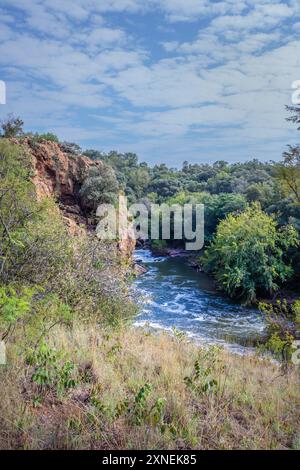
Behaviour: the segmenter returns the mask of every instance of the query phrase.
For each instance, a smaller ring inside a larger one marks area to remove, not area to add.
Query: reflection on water
[[[154,328],[170,330],[174,327],[185,332],[188,336],[206,343],[222,343],[236,350],[243,350],[242,345],[250,344],[249,342],[262,336],[264,329],[264,323],[259,312],[255,309],[241,306],[214,292],[211,280],[205,274],[199,273],[189,266],[183,258],[176,258],[154,257],[149,250],[137,250],[135,254],[136,260],[142,262],[149,271],[136,279],[135,283],[142,308],[141,313],[136,319],[135,324],[140,325],[148,324]]]

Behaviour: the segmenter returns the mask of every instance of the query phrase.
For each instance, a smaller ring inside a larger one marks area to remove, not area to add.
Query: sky
[[[297,132],[291,123],[286,122],[285,105],[291,104],[292,83],[300,78],[300,0],[17,0],[0,0],[0,80],[5,80],[7,91],[7,103],[0,106],[0,119],[12,112],[24,119],[26,131],[56,133],[60,139],[78,143],[84,148],[93,148],[104,151],[136,152],[142,160],[152,164],[164,162],[171,166],[180,166],[185,159],[192,163],[211,162],[222,159],[232,162],[257,158],[261,160],[279,160],[286,146],[297,142]]]

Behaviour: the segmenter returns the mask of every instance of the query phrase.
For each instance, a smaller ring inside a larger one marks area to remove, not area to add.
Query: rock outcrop
[[[94,221],[86,214],[81,206],[80,201],[79,192],[83,182],[90,168],[95,167],[100,167],[104,164],[100,161],[94,161],[89,158],[82,155],[73,155],[64,151],[59,143],[50,141],[36,142],[29,138],[25,138],[22,142],[22,146],[29,152],[32,158],[33,170],[33,181],[36,188],[36,192],[38,199],[49,197],[53,197],[57,200],[60,209],[66,222],[68,229],[72,235],[80,234],[83,230],[92,231],[95,229]],[[122,253],[131,255],[135,247],[135,242],[129,230],[128,237],[119,242],[119,248]]]

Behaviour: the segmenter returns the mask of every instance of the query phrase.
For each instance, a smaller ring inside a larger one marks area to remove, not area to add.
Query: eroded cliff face
[[[82,155],[73,155],[64,151],[59,143],[49,141],[35,142],[28,138],[21,142],[25,149],[31,154],[33,169],[33,181],[35,185],[38,199],[49,197],[54,197],[58,203],[69,231],[73,235],[78,235],[85,231],[93,231],[95,227],[94,221],[85,213],[80,203],[79,192],[83,182],[91,167],[100,167],[104,164],[100,161],[94,161],[89,158]],[[129,230],[126,238],[119,242],[118,246],[121,252],[127,255],[131,255],[135,247],[135,241],[131,230]]]

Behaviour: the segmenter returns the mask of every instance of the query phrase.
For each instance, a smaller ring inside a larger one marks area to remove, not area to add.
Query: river
[[[148,250],[136,250],[135,259],[147,268],[147,272],[136,279],[135,284],[141,310],[135,321],[136,326],[148,326],[155,329],[171,331],[174,327],[202,344],[221,344],[237,352],[244,352],[251,349],[250,345],[256,340],[263,336],[265,325],[260,312],[254,308],[247,308],[230,300],[215,291],[211,279],[203,273],[197,272],[194,268],[190,267],[185,259],[181,257],[156,257]]]

